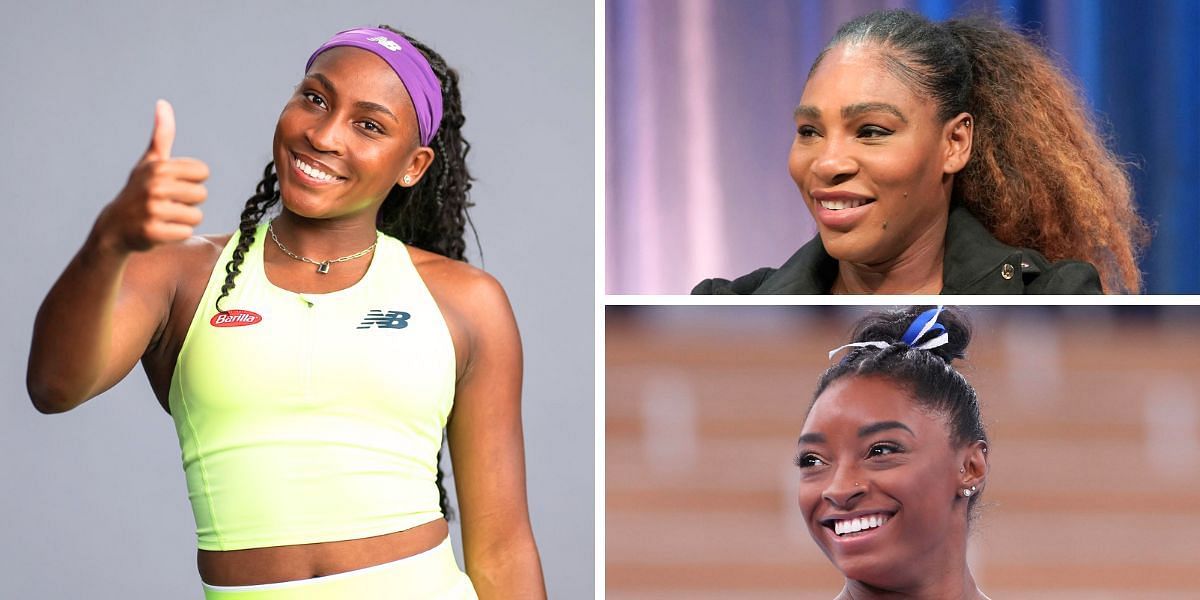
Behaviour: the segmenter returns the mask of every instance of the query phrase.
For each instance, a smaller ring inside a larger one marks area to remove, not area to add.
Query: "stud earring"
[[[965,473],[965,468],[960,468],[959,472],[961,473]]]
[[[405,185],[411,185],[412,181],[412,176],[407,174],[403,176],[402,180]]]
[[[969,489],[965,488],[961,490],[962,497],[968,498],[977,491],[976,486],[971,486]]]

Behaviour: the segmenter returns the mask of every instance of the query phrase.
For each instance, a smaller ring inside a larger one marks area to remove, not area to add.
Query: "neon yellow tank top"
[[[404,530],[441,517],[436,479],[436,458],[453,401],[456,373],[453,343],[440,310],[416,270],[403,243],[381,233],[367,274],[350,288],[326,294],[295,293],[274,286],[265,276],[262,257],[266,226],[260,224],[231,294],[221,302],[228,314],[217,314],[214,304],[239,235],[233,235],[218,259],[178,356],[169,393],[169,405],[176,426],[200,550],[229,550],[356,539]]]

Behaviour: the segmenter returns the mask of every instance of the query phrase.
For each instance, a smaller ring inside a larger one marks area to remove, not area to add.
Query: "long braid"
[[[277,179],[273,161],[268,163],[264,171],[263,179],[258,184],[254,195],[248,199],[242,213],[239,228],[240,236],[231,258],[225,266],[226,277],[215,303],[218,312],[224,312],[220,306],[221,300],[227,297],[234,287],[236,276],[240,273],[245,254],[254,240],[257,226],[268,209],[278,203],[280,196],[276,185]]]

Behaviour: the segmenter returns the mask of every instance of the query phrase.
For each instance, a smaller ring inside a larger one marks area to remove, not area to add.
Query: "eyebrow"
[[[382,113],[390,118],[393,122],[399,122],[399,119],[386,107],[378,103],[367,101],[359,101],[354,103],[355,108],[366,111]],[[328,89],[336,97],[337,91],[331,80],[320,73],[309,73],[307,77],[315,79]]]
[[[897,421],[882,421],[863,426],[858,431],[858,437],[865,437],[878,432],[894,429],[903,429],[915,437],[915,433],[908,426],[901,422]],[[798,440],[798,444],[821,444],[826,442],[826,437],[823,433],[814,432],[801,435]]]
[[[858,430],[858,437],[865,437],[869,435],[883,431],[894,429],[903,429],[915,437],[915,434],[908,426],[901,422],[897,421],[882,421],[863,426]]]
[[[907,125],[907,119],[895,105],[879,102],[867,102],[848,105],[841,109],[842,119],[850,119],[871,112],[882,112],[891,114]],[[798,105],[794,111],[794,118],[804,118],[812,120],[820,120],[822,114],[819,108],[811,105]]]
[[[814,444],[825,443],[826,439],[825,435],[820,433],[808,433],[800,436],[797,443],[802,444],[807,443]]]

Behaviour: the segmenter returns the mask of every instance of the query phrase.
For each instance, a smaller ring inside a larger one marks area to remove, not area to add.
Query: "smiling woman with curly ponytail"
[[[197,533],[199,570],[206,598],[244,600],[428,598],[442,600],[546,597],[527,507],[521,411],[522,349],[512,309],[499,282],[465,261],[470,183],[459,76],[436,51],[399,31],[385,26],[341,31],[311,53],[299,84],[280,114],[267,167],[233,234],[194,237],[208,167],[194,159],[170,158],[175,123],[169,104],[160,101],[151,146],[121,194],[101,213],[88,244],[90,265],[71,265],[44,305],[30,358],[30,394],[43,413],[69,410],[118,382],[140,356],[156,394],[175,422]],[[456,564],[447,522],[452,513],[440,461],[444,441],[452,458],[466,572]],[[90,309],[96,335],[82,338],[59,324],[79,311],[81,297]],[[120,336],[104,327],[120,321]]]
[[[735,280],[709,279],[697,286],[693,293],[1058,293],[1137,293],[1142,285],[1136,256],[1148,240],[1148,230],[1135,211],[1127,168],[1106,146],[1075,87],[1038,46],[997,20],[980,17],[932,23],[914,12],[892,10],[869,13],[844,24],[814,62],[795,116],[797,131],[788,166],[820,233],[778,269],[763,268]]]

